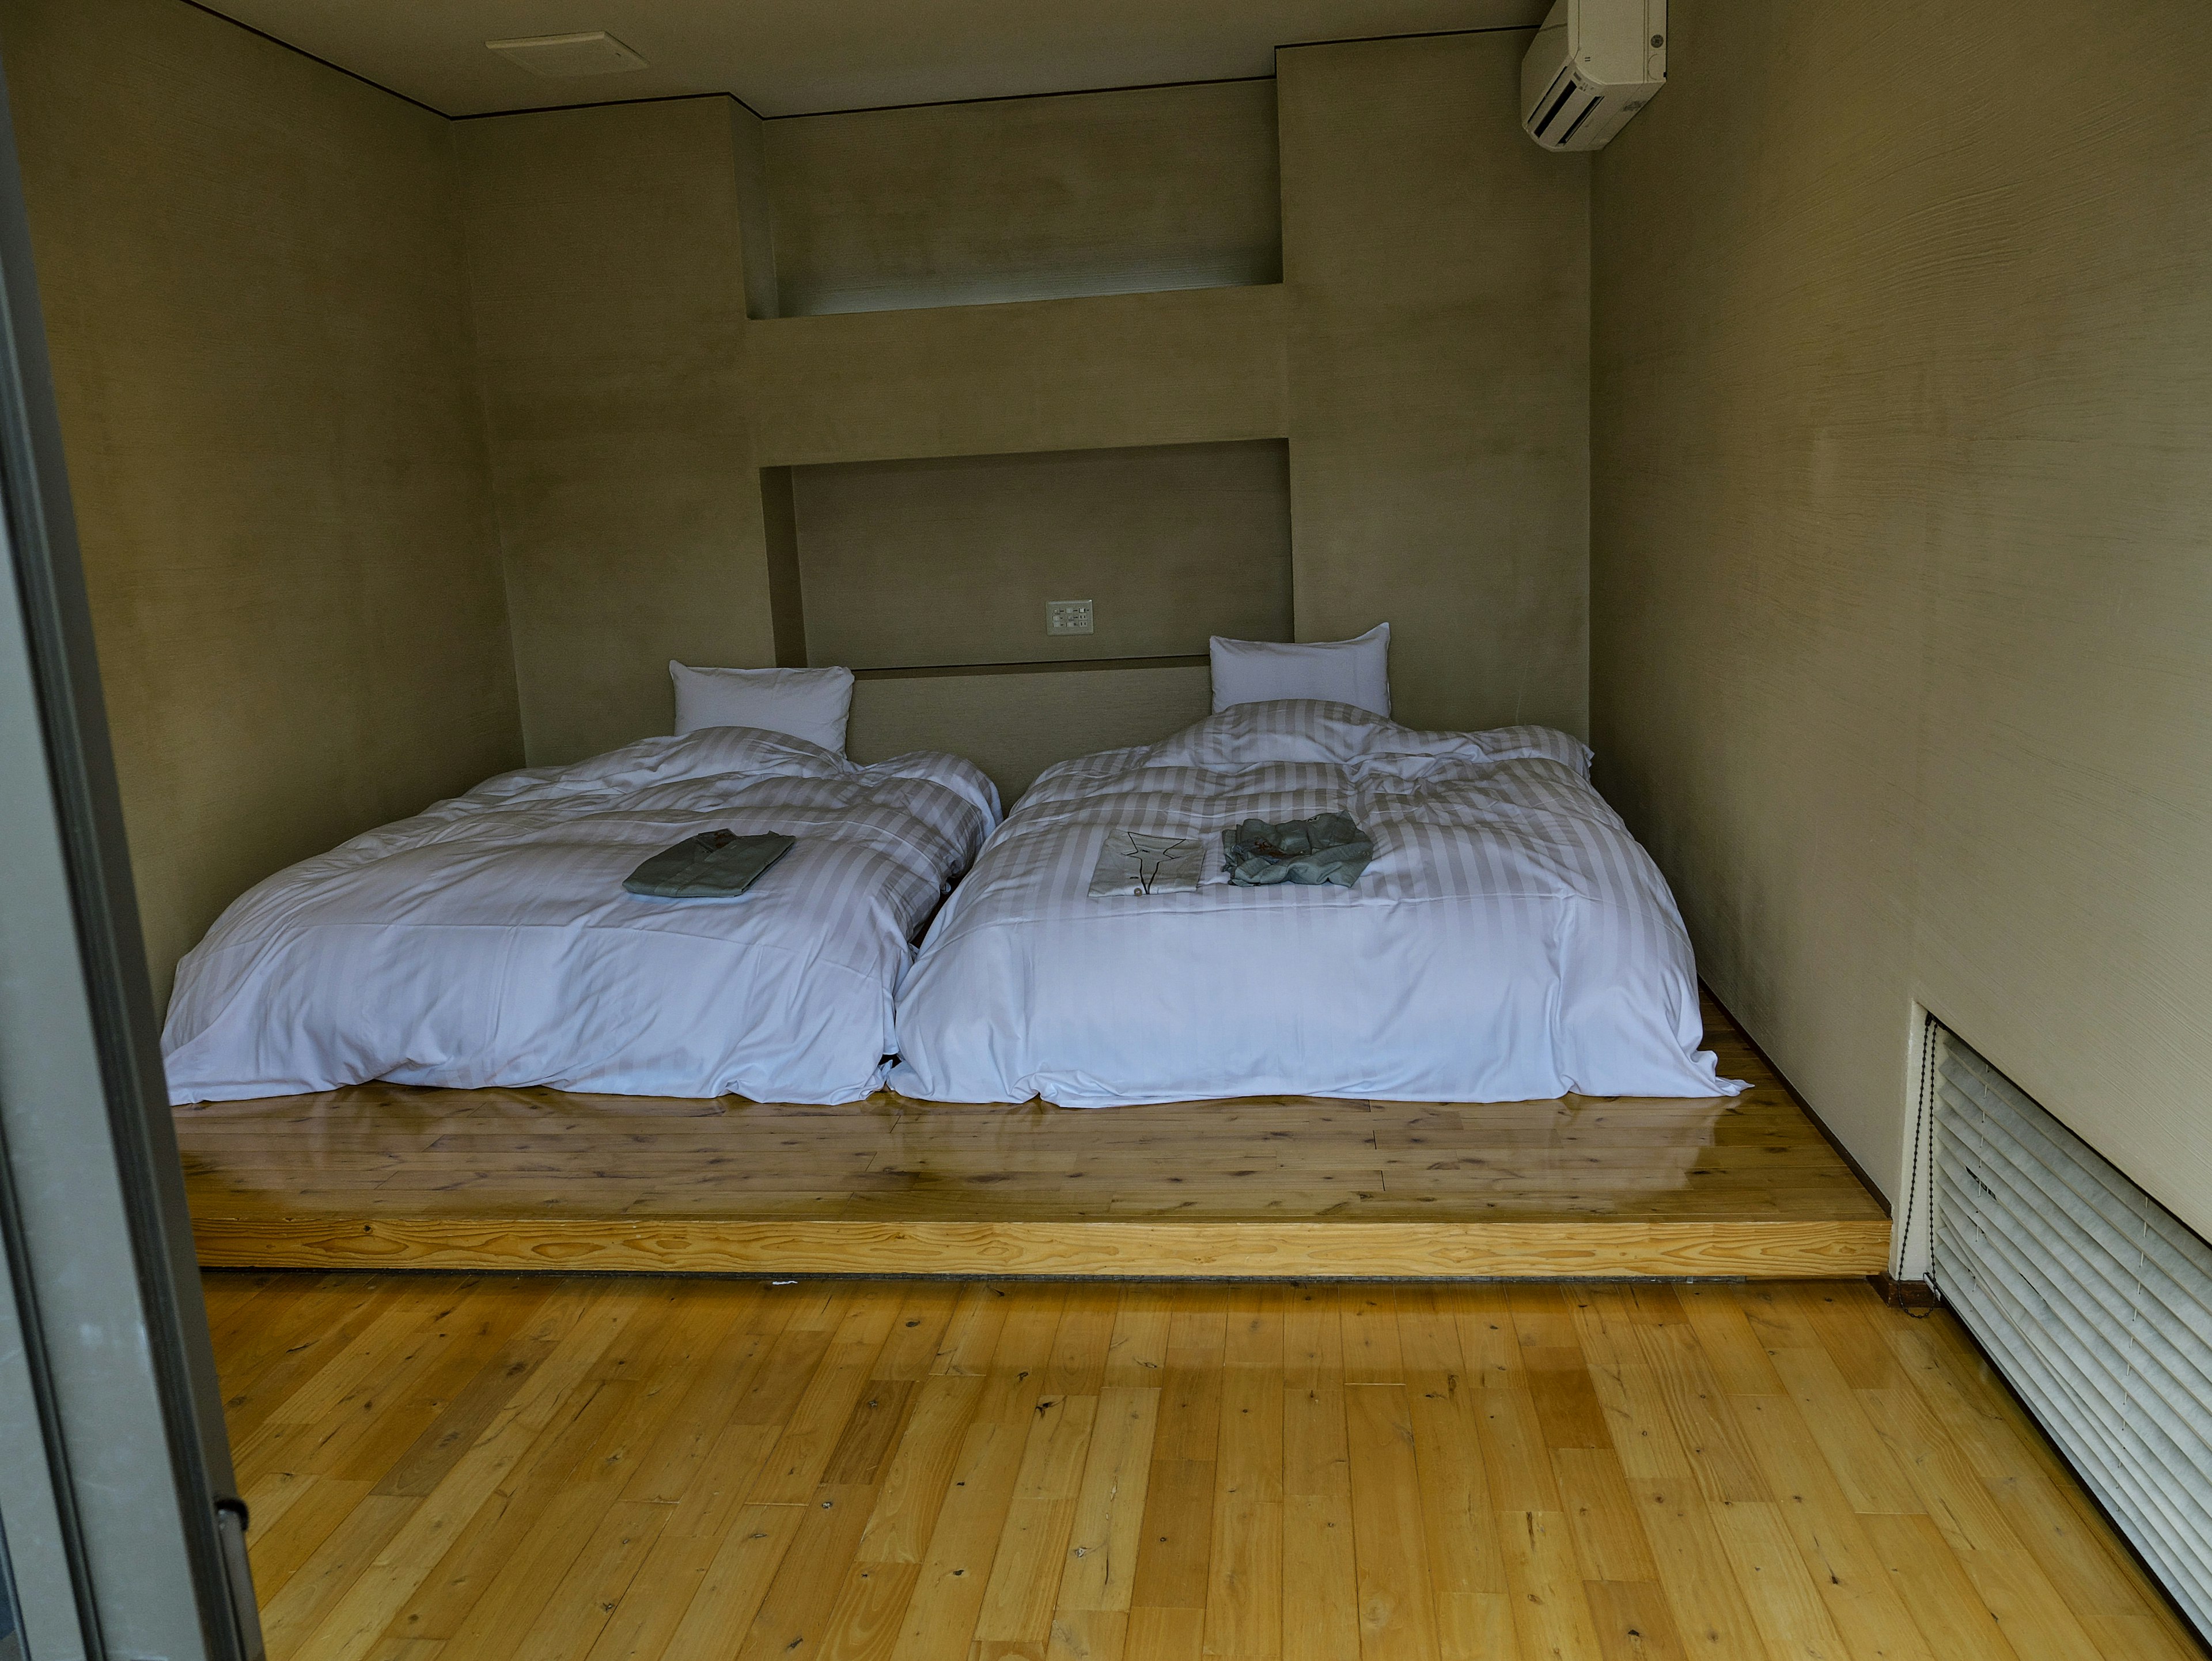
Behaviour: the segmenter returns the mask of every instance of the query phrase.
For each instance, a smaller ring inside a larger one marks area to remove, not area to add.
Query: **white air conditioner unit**
[[[1601,149],[1665,84],[1667,0],[1556,0],[1523,60],[1520,80],[1523,126],[1534,140],[1546,149],[1578,151]]]

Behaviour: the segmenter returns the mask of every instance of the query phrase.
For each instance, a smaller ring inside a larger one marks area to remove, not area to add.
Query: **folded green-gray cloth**
[[[796,845],[793,837],[773,832],[740,837],[725,829],[694,835],[644,861],[623,884],[629,893],[651,897],[683,898],[727,898],[741,896],[767,870]]]
[[[1374,855],[1372,842],[1347,815],[1326,812],[1309,818],[1273,824],[1253,817],[1235,829],[1223,830],[1224,863],[1231,883],[1242,885],[1267,885],[1285,882],[1304,885],[1331,884],[1354,886]]]

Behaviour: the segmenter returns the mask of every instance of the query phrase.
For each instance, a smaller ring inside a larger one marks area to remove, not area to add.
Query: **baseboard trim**
[[[1931,1283],[1923,1280],[1900,1280],[1885,1270],[1875,1273],[1869,1277],[1877,1293],[1887,1306],[1907,1311],[1932,1308],[1941,1301],[1940,1296]]]

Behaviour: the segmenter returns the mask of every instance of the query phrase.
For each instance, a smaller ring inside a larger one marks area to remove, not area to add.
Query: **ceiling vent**
[[[629,71],[647,67],[647,59],[623,42],[603,31],[578,33],[488,41],[487,49],[532,72],[548,77],[572,77]]]

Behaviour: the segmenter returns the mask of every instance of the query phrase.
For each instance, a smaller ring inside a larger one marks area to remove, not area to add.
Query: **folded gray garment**
[[[1326,812],[1306,819],[1273,824],[1254,818],[1223,833],[1224,862],[1231,882],[1242,885],[1266,885],[1285,882],[1304,885],[1331,883],[1348,887],[1355,885],[1373,856],[1373,843],[1348,816]]]
[[[725,829],[692,836],[643,861],[624,881],[623,887],[630,893],[646,897],[673,898],[724,898],[741,896],[769,868],[795,846],[795,838],[780,832],[739,836]]]

